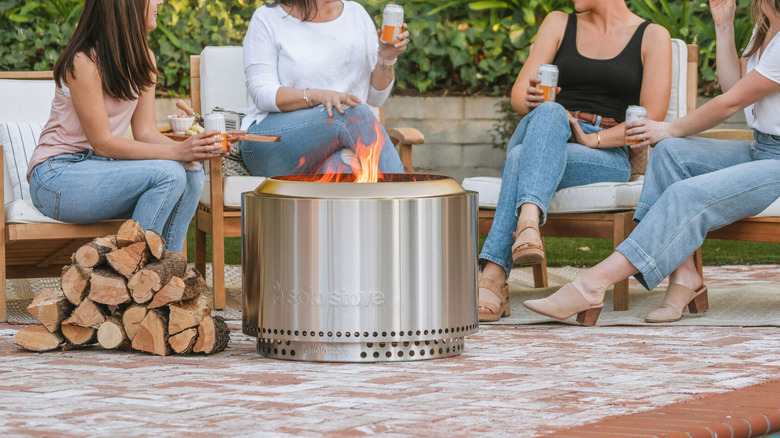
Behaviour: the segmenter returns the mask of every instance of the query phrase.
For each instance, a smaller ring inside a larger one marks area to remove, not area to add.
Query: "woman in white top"
[[[668,123],[651,121],[637,122],[627,132],[629,139],[640,141],[637,147],[658,143],[651,154],[641,196],[634,219],[641,222],[628,238],[604,261],[583,273],[550,297],[523,303],[531,310],[563,321],[576,313],[580,322],[591,324],[596,322],[606,288],[632,275],[650,291],[669,275],[669,286],[660,308],[647,315],[646,322],[666,322],[679,320],[686,305],[692,313],[707,310],[707,289],[695,267],[692,254],[703,242],[709,231],[759,213],[780,197],[780,35],[780,0],[753,0],[753,10],[756,26],[750,44],[741,58],[737,55],[734,33],[735,0],[709,0],[716,28],[718,78],[724,92],[688,116]],[[681,138],[716,126],[743,108],[755,139],[752,144],[700,138]]]
[[[388,173],[403,173],[403,166],[389,138],[367,105],[380,106],[388,97],[394,81],[394,65],[398,56],[406,50],[408,31],[400,33],[395,43],[380,43],[373,20],[359,3],[347,0],[276,0],[258,8],[251,20],[244,42],[244,65],[252,106],[241,127],[251,133],[282,136],[280,143],[244,142],[241,148],[243,160],[252,174],[268,176],[294,174],[349,172],[358,143],[381,149],[378,160],[379,170]]]

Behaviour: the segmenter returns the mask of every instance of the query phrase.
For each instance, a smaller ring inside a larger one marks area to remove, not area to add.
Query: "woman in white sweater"
[[[349,172],[357,143],[382,146],[379,158],[379,171],[387,173],[403,173],[403,166],[389,138],[367,105],[380,106],[388,97],[394,81],[394,65],[398,55],[404,52],[408,43],[408,31],[401,32],[395,43],[380,43],[373,20],[359,3],[347,0],[275,0],[257,9],[252,18],[244,42],[244,65],[252,106],[241,127],[252,134],[281,135],[281,143],[243,142],[241,149],[243,160],[252,174],[266,176],[336,172]]]

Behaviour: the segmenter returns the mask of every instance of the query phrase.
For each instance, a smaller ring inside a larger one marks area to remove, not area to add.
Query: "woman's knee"
[[[568,126],[568,117],[566,109],[560,104],[556,102],[550,101],[544,102],[532,111],[535,115],[540,116],[544,119],[548,119],[551,121],[564,121]]]
[[[376,117],[371,109],[368,105],[364,104],[358,104],[353,107],[345,110],[345,115],[348,120],[354,117],[358,119],[360,123],[364,123],[376,121]]]
[[[167,186],[180,195],[186,189],[188,182],[188,178],[187,173],[181,163],[169,160],[150,160],[149,166],[152,171],[150,177],[152,186]]]

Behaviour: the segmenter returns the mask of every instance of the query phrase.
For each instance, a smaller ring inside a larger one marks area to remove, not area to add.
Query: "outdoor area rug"
[[[705,267],[704,275],[708,285],[710,310],[702,314],[692,315],[685,311],[682,320],[668,325],[723,326],[780,326],[780,265],[762,266],[733,266]],[[511,316],[490,324],[515,325],[549,323],[555,321],[529,311],[521,305],[524,300],[546,297],[576,276],[581,269],[572,267],[548,268],[549,288],[534,289],[531,268],[518,268],[513,270],[509,279],[511,307]],[[664,325],[644,323],[645,315],[656,308],[661,302],[666,286],[666,281],[653,291],[647,291],[632,280],[629,295],[629,311],[612,311],[612,293],[610,288],[605,298],[605,306],[598,320],[599,326],[620,325]],[[7,280],[8,308],[8,322],[19,324],[35,324],[35,319],[26,312],[26,308],[33,298],[46,287],[59,288],[59,278]],[[227,309],[214,312],[227,320],[236,321],[241,320],[241,275],[240,266],[231,265],[226,267],[226,295]],[[206,280],[211,283],[211,265],[207,265]],[[567,323],[576,324],[573,317]]]

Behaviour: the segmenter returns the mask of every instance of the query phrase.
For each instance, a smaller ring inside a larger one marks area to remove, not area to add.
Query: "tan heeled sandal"
[[[687,306],[690,313],[694,314],[706,311],[708,310],[708,302],[707,287],[704,285],[695,291],[685,286],[678,284],[670,284],[667,289],[665,296],[659,308],[646,315],[645,322],[652,323],[675,322],[681,319],[684,308]]]
[[[478,286],[479,289],[486,289],[501,299],[501,304],[496,304],[492,302],[479,300],[478,304],[479,308],[479,322],[494,322],[503,317],[510,316],[510,306],[508,292],[508,284],[504,282],[503,287],[494,281],[487,278],[480,278]],[[488,311],[483,311],[482,308],[488,309]]]
[[[518,241],[518,236],[526,229],[533,229],[541,236],[537,222],[531,220],[527,220],[520,223],[517,229],[513,235],[515,242],[512,247],[512,256],[514,264],[523,265],[533,265],[541,263],[544,259],[545,255],[541,239],[537,238],[526,241]]]
[[[543,299],[529,300],[523,302],[523,305],[530,310],[545,316],[561,321],[566,320],[576,314],[578,323],[587,326],[593,326],[597,321],[603,307],[603,303],[592,305],[587,302],[581,292],[571,283],[568,283],[553,294],[548,297]]]

